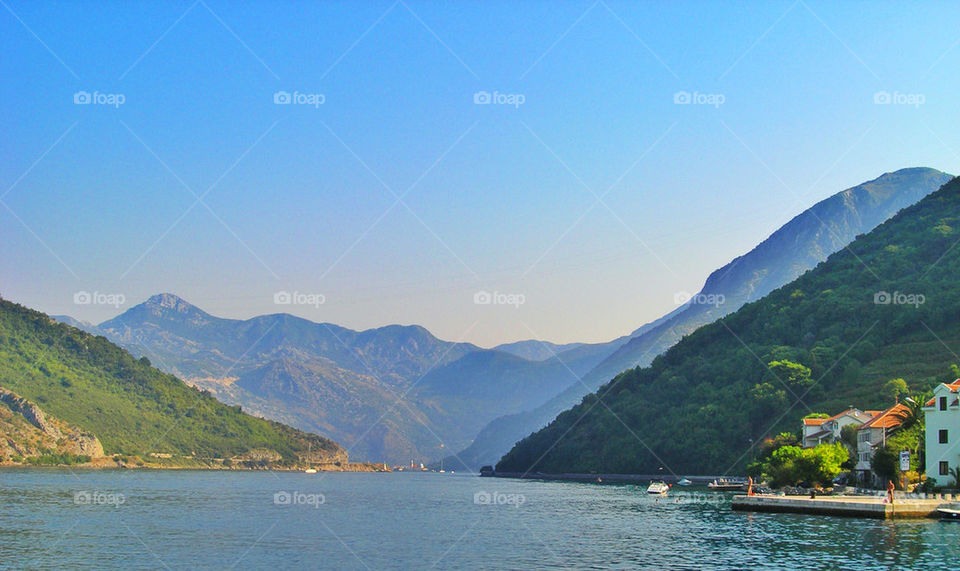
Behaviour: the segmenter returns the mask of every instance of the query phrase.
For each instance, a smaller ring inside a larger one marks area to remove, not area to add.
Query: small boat
[[[686,478],[683,478],[677,482],[677,485],[682,486],[688,486],[692,485],[692,481]]]
[[[708,483],[707,488],[716,491],[740,491],[744,489],[746,482],[738,480],[721,478],[722,479],[716,479],[712,482]]]
[[[942,504],[936,509],[941,518],[945,520],[960,520],[960,504],[955,503],[951,504]]]
[[[661,480],[655,480],[651,482],[646,491],[649,494],[665,495],[669,490],[670,486]]]
[[[309,468],[304,471],[304,472],[308,474],[313,474],[317,473],[317,470],[313,468]]]

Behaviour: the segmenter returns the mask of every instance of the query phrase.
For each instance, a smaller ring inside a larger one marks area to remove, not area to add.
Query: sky
[[[362,330],[394,323],[423,325],[440,338],[489,346],[532,337],[557,342],[600,342],[623,335],[674,309],[678,292],[697,292],[710,272],[749,250],[792,217],[831,194],[904,167],[925,166],[960,174],[959,92],[960,12],[949,2],[561,2],[165,2],[1,2],[0,22],[0,296],[46,312],[100,323],[160,292],[174,293],[214,315],[235,318],[282,312]]]

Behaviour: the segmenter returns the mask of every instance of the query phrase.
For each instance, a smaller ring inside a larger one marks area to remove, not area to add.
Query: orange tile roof
[[[903,420],[896,414],[902,411],[908,411],[909,407],[901,403],[889,408],[868,421],[859,428],[860,430],[872,428],[891,428],[899,426]]]
[[[804,418],[802,423],[806,426],[818,426],[824,423],[830,419],[816,418]]]
[[[871,414],[867,411],[860,411],[855,408],[850,408],[846,410],[833,416],[827,419],[827,421],[832,421],[837,419],[847,414],[852,414],[857,417],[856,413],[861,412],[867,412],[868,416],[874,416],[877,414]]]
[[[960,378],[950,383],[941,383],[949,388],[951,392],[955,393],[960,391]],[[934,406],[936,400],[936,396],[925,403],[924,407]]]

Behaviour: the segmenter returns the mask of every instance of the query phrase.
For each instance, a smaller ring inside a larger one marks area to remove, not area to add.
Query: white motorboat
[[[737,479],[729,479],[721,478],[707,484],[708,489],[716,491],[737,491],[745,489],[747,482]]]
[[[692,485],[692,481],[686,478],[681,478],[677,483],[677,485],[682,486],[688,486]]]
[[[647,494],[665,495],[669,490],[670,486],[661,480],[655,480],[650,483],[647,489]]]
[[[937,509],[938,514],[940,515],[941,519],[954,520],[960,520],[960,504],[954,503],[949,504],[941,504]]]

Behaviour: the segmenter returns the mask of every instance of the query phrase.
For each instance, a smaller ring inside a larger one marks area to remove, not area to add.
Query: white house
[[[822,436],[828,434],[823,431],[822,426],[828,419],[820,418],[804,418],[802,421],[802,446],[805,448],[810,448],[815,446],[820,443]]]
[[[880,411],[863,411],[852,407],[827,419],[803,418],[803,436],[802,447],[811,448],[823,443],[832,443],[840,441],[841,432],[843,427],[850,425],[858,427],[864,424]]]
[[[936,478],[938,485],[952,485],[953,480],[950,474],[950,469],[960,466],[960,402],[958,392],[960,388],[960,378],[949,384],[942,383],[935,388],[933,398],[926,402],[924,407],[925,431],[926,476]]]
[[[874,416],[858,428],[857,451],[857,460],[855,468],[861,482],[870,482],[871,472],[871,462],[876,450],[884,446],[888,437],[901,426],[902,420],[899,414],[910,409],[904,404],[897,404]],[[885,482],[871,482],[875,485],[883,485]]]

